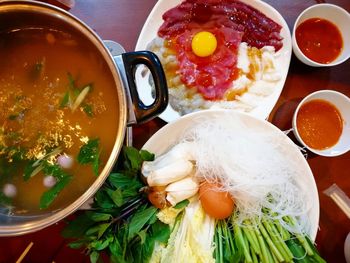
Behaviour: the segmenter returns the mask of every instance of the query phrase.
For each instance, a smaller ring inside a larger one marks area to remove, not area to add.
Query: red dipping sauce
[[[297,117],[297,126],[298,132],[305,144],[314,149],[321,150],[331,147],[337,143],[342,133],[343,127],[343,120],[341,115],[338,109],[332,104],[327,101],[319,99],[315,99],[305,103],[305,104],[300,107]]]
[[[298,26],[296,30],[296,40],[299,47],[305,56],[314,61],[319,63],[326,64],[330,63],[336,59],[342,51],[343,47],[343,41],[341,33],[336,25],[327,20],[319,18],[312,18],[305,21]]]

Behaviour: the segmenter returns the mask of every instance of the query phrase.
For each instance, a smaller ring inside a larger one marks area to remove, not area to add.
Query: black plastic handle
[[[130,94],[132,102],[137,123],[142,123],[152,119],[157,116],[164,111],[168,104],[168,90],[167,86],[166,79],[162,66],[158,57],[153,53],[149,51],[138,51],[134,52],[130,52],[122,54],[126,75],[129,87]],[[139,64],[147,66],[151,73],[154,81],[155,89],[156,93],[155,100],[151,105],[145,105],[140,99],[137,90],[135,79],[135,75],[136,69]]]

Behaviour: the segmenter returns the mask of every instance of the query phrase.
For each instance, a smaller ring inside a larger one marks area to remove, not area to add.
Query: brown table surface
[[[320,203],[320,217],[319,230],[316,241],[321,255],[329,262],[340,263],[345,261],[343,252],[346,235],[350,232],[350,221],[329,197],[322,192],[334,183],[341,187],[350,196],[350,152],[339,157],[333,158],[326,158],[309,154],[308,160],[314,175],[319,193]],[[116,41],[123,45],[127,51],[133,51],[142,27],[149,13],[157,1],[153,0],[76,0],[76,6],[69,11],[85,22],[99,34],[102,39],[108,39]],[[296,106],[300,100],[308,94],[317,90],[326,89],[338,90],[350,97],[350,60],[338,66],[330,68],[313,68],[303,65],[293,55],[287,79],[283,91],[279,100],[270,116],[269,120],[283,131],[291,128],[291,117]],[[88,258],[80,251],[72,250],[66,246],[67,242],[59,234],[65,224],[61,222],[38,232],[18,237],[0,238],[0,262],[15,262],[30,242],[35,243],[23,261],[24,262],[89,262]],[[322,1],[308,0],[266,0],[283,15],[291,30],[297,17],[305,8]],[[145,124],[134,128],[134,138],[135,146],[140,147],[154,132],[165,124],[162,120],[156,119]],[[326,2],[336,4],[350,11],[350,0],[330,0]]]

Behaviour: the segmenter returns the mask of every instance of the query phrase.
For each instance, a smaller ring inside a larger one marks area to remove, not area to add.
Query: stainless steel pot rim
[[[119,105],[119,125],[113,149],[111,154],[104,168],[98,177],[85,193],[72,203],[59,211],[39,220],[28,221],[24,223],[6,226],[0,226],[0,236],[16,236],[40,230],[57,222],[75,211],[89,199],[102,185],[113,167],[114,163],[118,156],[123,144],[127,122],[127,101],[124,88],[116,88]],[[83,22],[74,16],[63,10],[48,4],[29,0],[5,0],[0,2],[0,16],[2,12],[32,12],[37,13],[40,15],[48,15],[64,21],[77,29],[88,38],[96,46],[103,56],[112,72],[115,83],[122,86],[123,85],[120,79],[119,72],[114,64],[113,57],[107,49],[98,35]]]

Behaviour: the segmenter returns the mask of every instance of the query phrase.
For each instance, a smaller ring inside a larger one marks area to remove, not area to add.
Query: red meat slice
[[[202,30],[196,29],[186,31],[178,36],[175,46],[177,53],[177,57],[179,64],[179,74],[180,72],[182,82],[189,87],[195,87],[202,94],[205,99],[211,100],[222,99],[225,92],[232,84],[232,82],[236,77],[236,69],[238,49],[243,33],[229,28],[220,28],[209,31],[216,36],[218,43],[217,48],[213,55],[207,57],[201,58],[197,56],[192,52],[191,43],[193,35]]]
[[[209,21],[217,20],[215,24],[226,26],[230,24],[236,30],[244,32],[242,41],[247,42],[249,46],[260,48],[267,45],[274,46],[275,50],[277,51],[282,48],[282,37],[280,36],[281,26],[253,7],[237,0],[186,0],[176,7],[167,11],[163,16],[164,22],[158,32],[159,37],[170,38],[182,33],[187,29],[191,29],[194,22],[196,24],[201,23],[205,24]]]
[[[241,41],[247,42],[249,46],[260,48],[268,45],[274,47],[276,51],[282,48],[282,37],[280,36],[281,26],[256,9],[242,2],[235,0],[186,0],[174,8],[169,10],[163,14],[163,18],[164,22],[158,31],[158,35],[163,38],[170,40],[177,52],[177,59],[179,63],[179,72],[183,83],[190,87],[194,87],[202,94],[205,99],[212,100],[217,100],[222,99],[225,92],[231,85],[237,74],[237,64],[238,48]],[[203,58],[197,56],[192,52],[191,43],[194,34],[201,31],[207,31],[211,32],[216,36],[218,43],[216,51],[211,56]]]

